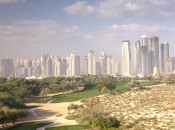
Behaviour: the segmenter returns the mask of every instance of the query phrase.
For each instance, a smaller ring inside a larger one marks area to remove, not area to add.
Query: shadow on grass
[[[39,105],[26,106],[26,104],[23,109],[30,109],[39,107]]]

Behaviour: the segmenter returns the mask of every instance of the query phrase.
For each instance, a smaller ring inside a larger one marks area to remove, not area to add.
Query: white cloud
[[[82,38],[84,39],[82,40],[88,41],[93,40],[93,38],[92,34],[84,34]]]
[[[75,3],[74,4],[69,6],[65,8],[64,7],[64,11],[70,14],[76,15],[74,14],[86,15],[90,14],[94,12],[94,10],[92,6],[88,5],[86,1],[79,1]]]
[[[164,0],[132,0],[132,3],[131,0],[101,0],[96,3],[88,3],[88,1],[84,1],[86,0],[82,1],[78,1],[71,5],[68,5],[70,6],[64,8],[64,11],[69,14],[78,15],[95,15],[99,17],[99,16],[105,18],[114,18],[131,19],[135,18],[139,19],[141,18],[146,19],[148,18],[152,20],[157,19],[166,19],[164,18],[174,19],[175,17],[175,10],[174,6],[175,2],[174,0],[168,0],[170,1]]]
[[[96,51],[101,50],[99,51],[108,50],[109,54],[114,54],[119,51],[121,51],[120,45],[121,41],[125,40],[129,40],[133,43],[140,38],[142,34],[151,35],[158,35],[161,39],[169,41],[168,38],[172,38],[175,33],[175,28],[171,28],[166,26],[154,25],[150,26],[138,24],[115,24],[104,27],[98,30],[94,30],[86,32],[85,29],[83,32],[78,26],[74,25],[67,25],[50,20],[43,20],[37,21],[25,20],[21,21],[15,23],[11,25],[0,25],[0,34],[1,38],[0,47],[1,56],[7,56],[12,57],[14,56],[19,57],[23,56],[27,57],[27,55],[34,55],[35,58],[37,53],[39,56],[46,51],[52,54],[57,52],[61,54],[69,53],[73,50],[87,54],[88,50],[93,49]]]
[[[138,4],[129,2],[126,4],[126,9],[128,10],[135,11],[141,8],[140,7]]]
[[[13,3],[21,3],[26,1],[24,0],[0,0],[0,4]]]
[[[69,44],[70,48],[77,43],[76,39],[80,39],[79,31],[80,31],[78,26],[71,26],[62,24],[54,21],[48,20],[33,21],[31,20],[25,20],[23,21],[19,21],[12,25],[0,25],[0,31],[1,39],[0,52],[5,56],[12,55],[9,57],[18,56],[23,56],[24,54],[28,56],[31,55],[35,55],[38,53],[41,55],[44,51],[57,52],[58,50],[56,49],[65,50],[66,47],[67,49]]]
[[[74,25],[72,26],[61,24],[57,22],[50,20],[41,20],[37,21],[33,20],[25,20],[23,21],[19,21],[17,22],[13,25],[0,25],[0,33],[4,41],[9,44],[18,43],[23,43],[23,44],[27,43],[34,44],[34,42],[30,41],[32,39],[37,41],[39,41],[35,43],[46,43],[45,40],[53,39],[54,40],[59,40],[63,38],[76,37],[78,37],[80,34],[80,30],[78,26]],[[14,42],[9,42],[12,41]],[[20,41],[21,40],[23,41]]]
[[[114,24],[106,27],[102,30],[96,35],[96,42],[106,43],[113,43],[120,42],[124,40],[130,40],[135,42],[136,41],[144,34],[147,34],[149,36],[155,35],[158,36],[163,39],[168,38],[168,35],[174,36],[172,35],[175,34],[175,28],[172,28],[164,26],[155,25],[149,26],[137,24],[123,24],[117,25],[119,24]]]

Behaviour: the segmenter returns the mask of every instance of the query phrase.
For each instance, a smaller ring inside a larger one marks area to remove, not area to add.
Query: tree
[[[6,120],[5,118],[5,114],[3,110],[0,110],[0,123],[4,129],[5,126]]]
[[[5,109],[7,110],[3,110],[4,116],[4,120],[5,118],[6,122],[11,122],[15,125],[16,122],[19,118],[24,117],[26,116],[24,112],[20,110],[16,109]]]
[[[47,97],[48,92],[48,88],[44,88],[41,92],[40,94],[43,98],[43,101],[45,97]]]
[[[143,87],[139,81],[136,81],[134,80],[130,82],[129,81],[128,86],[133,89],[136,88],[143,89]]]

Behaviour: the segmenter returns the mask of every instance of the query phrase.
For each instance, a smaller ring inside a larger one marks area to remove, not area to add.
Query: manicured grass
[[[28,122],[26,123],[21,123],[7,129],[5,130],[37,130],[35,129],[43,126],[45,126],[51,123],[52,122]]]
[[[77,101],[85,98],[88,98],[96,96],[101,95],[101,94],[95,86],[94,87],[88,88],[82,91],[78,92],[65,94],[57,95],[52,97],[48,100],[44,100],[44,101],[42,100],[36,101],[40,103],[45,103],[49,101],[49,100],[53,100],[52,104],[53,103],[56,103],[69,102]],[[120,82],[116,84],[116,90],[119,91],[123,90],[127,88],[128,88],[128,86],[126,82]]]
[[[49,101],[49,100],[53,100],[53,103],[69,102],[77,101],[85,98],[88,98],[100,95],[101,94],[95,86],[90,88],[89,88],[79,92],[64,94],[53,96],[51,99],[42,101],[43,100],[41,100],[37,102],[44,103],[45,103]],[[146,80],[148,81],[143,81],[140,83],[144,86],[149,86],[154,85],[161,84],[161,81],[159,80]],[[130,86],[126,85],[129,83],[125,82],[120,82],[116,83],[116,89],[117,91],[121,91],[126,89]]]
[[[84,90],[80,92],[71,93],[67,94],[57,95],[58,96],[53,96],[51,100],[54,100],[53,103],[69,102],[76,101],[77,101],[81,99],[92,97],[97,96],[101,94],[96,87],[92,87],[92,88]]]
[[[101,94],[96,87],[92,87],[92,88],[84,90],[84,91],[73,93],[58,95],[51,98],[51,100],[55,100],[52,102],[54,103],[69,102],[81,100],[80,99],[88,98],[100,95]],[[128,88],[127,83],[125,82],[120,82],[116,84],[116,90],[124,90],[124,89]]]
[[[129,86],[128,87],[127,82],[118,82],[116,85],[116,89],[117,91],[121,91],[128,88]]]
[[[148,86],[161,84],[161,81],[159,80],[147,80],[149,81],[144,81],[140,83],[144,86]]]
[[[69,126],[62,126],[56,127],[46,128],[46,130],[80,130],[91,129],[92,127],[88,125],[71,125]]]

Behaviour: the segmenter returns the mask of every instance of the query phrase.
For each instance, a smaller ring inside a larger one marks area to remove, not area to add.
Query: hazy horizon
[[[120,61],[121,57],[121,48],[123,40],[130,40],[132,48],[132,53],[134,52],[133,47],[136,41],[144,34],[148,36],[155,35],[159,37],[159,44],[167,40],[170,44],[170,55],[173,55],[175,40],[174,36],[175,34],[175,8],[173,7],[175,4],[174,0],[165,1],[167,0],[105,0],[67,0],[69,1],[60,0],[0,0],[0,59],[5,58],[15,58],[38,59],[43,53],[47,52],[51,55],[65,56],[69,56],[71,52],[76,51],[81,57],[86,56],[90,49],[94,51],[97,58],[99,57],[101,51],[105,51],[108,55],[112,55],[115,59]]]

